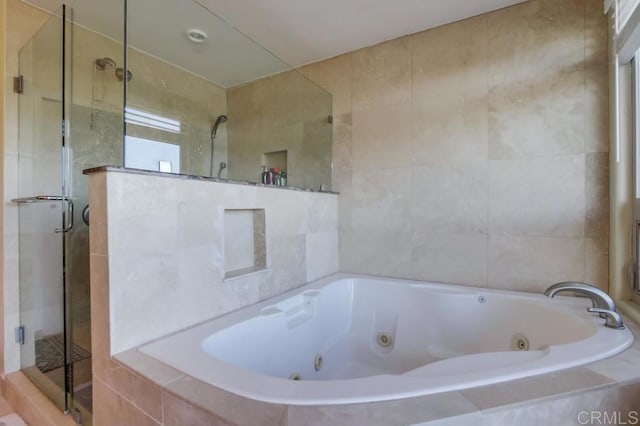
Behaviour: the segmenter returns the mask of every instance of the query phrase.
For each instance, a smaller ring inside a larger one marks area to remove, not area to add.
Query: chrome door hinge
[[[25,345],[25,328],[24,326],[20,326],[15,328],[15,342],[21,345]]]
[[[77,425],[82,425],[82,417],[81,412],[77,409],[73,409],[73,412],[72,410],[71,414],[74,420]]]
[[[22,75],[13,78],[13,90],[15,93],[22,94],[24,91],[24,79]]]

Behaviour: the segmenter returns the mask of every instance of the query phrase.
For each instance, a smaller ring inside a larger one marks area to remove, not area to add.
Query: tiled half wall
[[[282,293],[311,281],[338,271],[337,195],[289,189],[262,187],[159,175],[113,171],[90,174],[92,290],[92,302],[109,307],[110,339],[110,353],[116,353],[242,307]],[[233,209],[264,210],[265,268],[257,268],[253,273],[225,278],[225,212]],[[98,287],[108,285],[107,301],[99,300],[102,291]],[[98,331],[93,340],[109,339]],[[105,281],[100,280],[99,270],[104,270]]]

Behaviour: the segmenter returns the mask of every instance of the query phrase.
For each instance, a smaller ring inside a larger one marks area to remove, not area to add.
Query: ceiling
[[[515,4],[525,0],[239,0],[128,0],[129,26],[129,43],[135,47],[226,87],[233,86],[285,70],[291,65],[295,67],[331,57],[384,41]],[[75,22],[118,40],[122,39],[122,11],[119,2],[100,0],[73,0],[65,2],[71,5]],[[31,4],[53,12],[61,7],[62,0],[27,0]],[[186,36],[186,31],[193,28],[201,29],[209,36],[203,44],[192,43]]]
[[[197,0],[206,7],[277,55],[292,66],[299,66],[331,57],[385,41],[523,2],[525,0],[267,0]]]

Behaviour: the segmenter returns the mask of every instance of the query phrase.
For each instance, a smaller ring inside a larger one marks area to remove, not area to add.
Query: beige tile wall
[[[327,117],[331,114],[331,96],[323,89],[298,72],[294,70],[257,80],[253,82],[227,89],[227,101],[229,114],[228,133],[229,178],[237,180],[260,182],[261,166],[265,164],[262,154],[287,150],[287,185],[318,190],[322,184],[328,191],[331,187],[331,125]]]
[[[227,91],[222,87],[166,62],[134,49],[129,49],[129,68],[135,74],[128,86],[127,105],[139,109],[180,121],[182,130],[180,134],[173,134],[133,125],[127,126],[127,133],[131,135],[181,145],[181,173],[205,176],[210,176],[211,129],[218,116],[227,113]],[[228,162],[227,151],[227,125],[221,125],[215,139],[214,148],[214,176],[216,176],[220,162]],[[220,175],[227,178],[226,170]]]
[[[522,4],[394,40],[304,67],[301,71],[332,93],[334,114],[333,169],[334,190],[340,191],[340,267],[344,271],[540,292],[556,280],[584,280],[608,288],[608,88],[606,20],[599,0],[532,0]]]
[[[92,223],[89,231],[92,262],[108,261],[107,271],[100,269],[100,263],[92,264],[91,303],[104,308],[105,301],[100,299],[103,285],[108,288],[111,353],[118,353],[195,324],[282,293],[338,271],[338,200],[335,194],[237,184],[115,171],[91,174],[91,189]],[[263,209],[266,246],[266,270],[225,280],[225,234],[228,230],[225,221],[225,209]],[[92,308],[92,321],[100,318],[103,313]],[[99,273],[109,274],[107,283]],[[107,337],[102,333],[95,338],[101,340]]]

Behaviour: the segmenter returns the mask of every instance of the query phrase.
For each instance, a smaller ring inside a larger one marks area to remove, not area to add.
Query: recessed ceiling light
[[[189,39],[194,42],[196,43],[200,43],[204,42],[207,38],[207,34],[203,31],[198,29],[188,29],[186,33]]]

